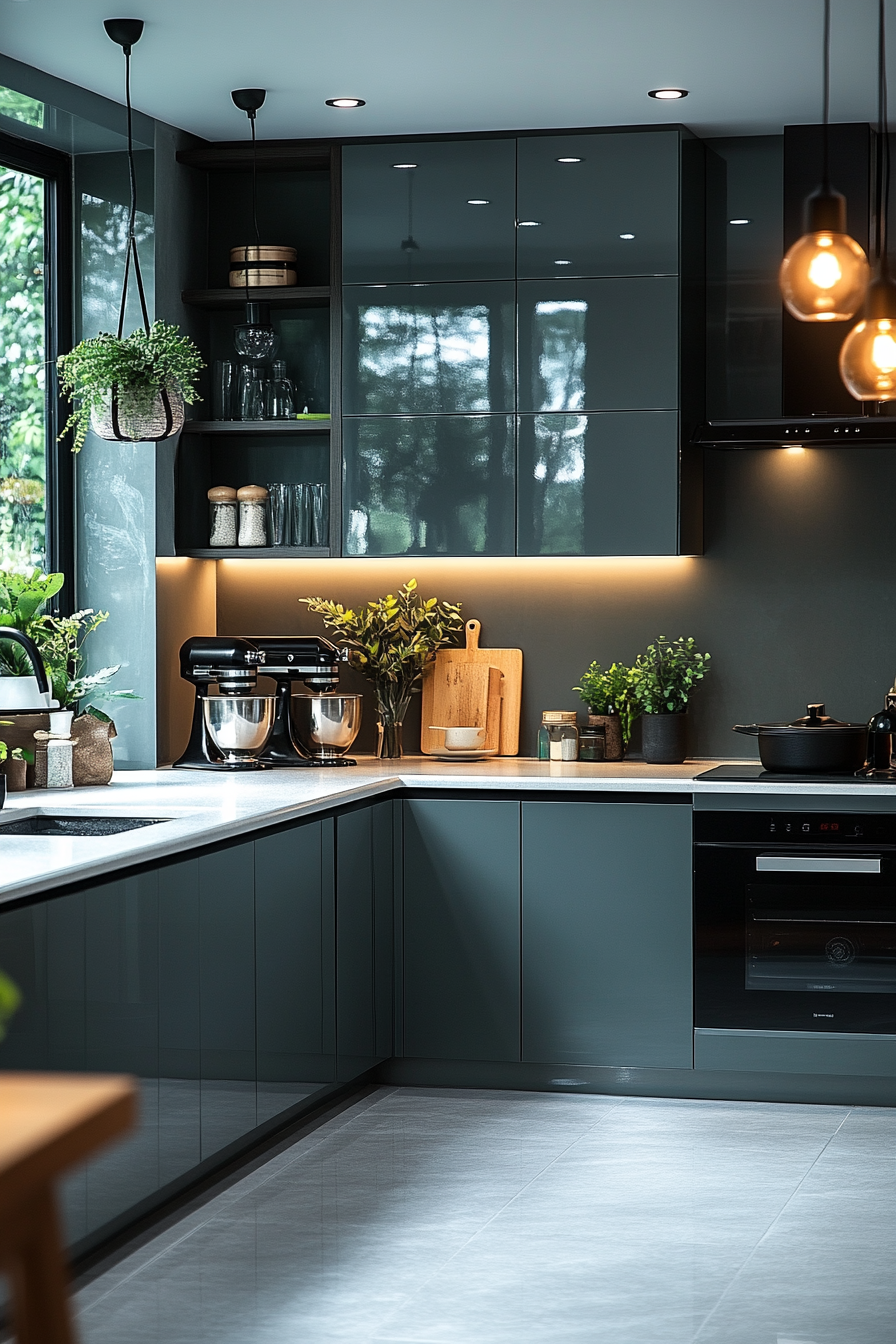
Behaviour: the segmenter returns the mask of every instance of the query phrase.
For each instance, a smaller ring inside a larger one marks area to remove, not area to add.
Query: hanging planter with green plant
[[[89,427],[102,438],[123,441],[159,441],[181,430],[184,419],[184,404],[197,400],[195,381],[203,363],[197,347],[174,326],[158,320],[124,338],[106,332],[84,341],[58,360],[61,390],[75,405],[63,431],[74,430],[73,452],[81,451]]]
[[[63,431],[74,430],[73,452],[80,452],[90,427],[100,438],[121,442],[160,441],[180,432],[184,421],[184,404],[198,400],[194,382],[203,363],[197,347],[174,326],[158,320],[150,324],[135,232],[137,205],[130,85],[130,62],[132,46],[142,36],[143,20],[112,20],[105,21],[107,34],[123,48],[126,63],[127,149],[130,185],[130,202],[124,272],[117,335],[106,332],[85,340],[57,360],[61,390],[75,405]],[[129,280],[132,266],[144,326],[123,337]]]

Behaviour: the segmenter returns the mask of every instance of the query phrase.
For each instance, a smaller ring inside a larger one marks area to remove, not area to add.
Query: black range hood
[[[858,415],[851,417],[820,416],[814,417],[784,417],[776,419],[734,421],[722,420],[707,422],[698,427],[691,441],[700,446],[722,449],[737,449],[798,446],[811,447],[879,447],[896,446],[896,417],[877,415]]]
[[[852,323],[821,324],[801,322],[783,310],[781,376],[781,418],[708,421],[697,427],[691,441],[705,447],[728,449],[797,446],[853,447],[896,446],[896,404],[861,403],[850,395],[839,377],[838,354]],[[848,230],[869,254],[877,135],[867,123],[831,125],[830,155],[832,180],[848,199]],[[804,200],[821,181],[823,144],[821,126],[796,126],[784,128],[783,187],[783,244],[785,252],[802,233]]]

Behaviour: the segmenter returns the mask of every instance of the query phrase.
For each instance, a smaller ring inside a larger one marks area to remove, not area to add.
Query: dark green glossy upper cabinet
[[[514,283],[510,281],[494,283],[432,284],[348,287],[344,292],[343,414],[347,415],[404,414],[504,413],[514,411]]]
[[[518,140],[518,273],[520,277],[672,275],[679,274],[679,131],[671,128],[663,131],[623,132],[526,137]]]
[[[679,286],[676,277],[624,277],[567,281],[523,281],[518,287],[519,357],[519,411],[524,412],[672,409],[678,408]]]
[[[344,284],[514,278],[515,141],[508,139],[354,145],[343,148],[343,276]]]

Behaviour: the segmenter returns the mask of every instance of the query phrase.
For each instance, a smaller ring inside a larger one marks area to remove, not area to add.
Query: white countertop
[[[237,837],[263,827],[300,818],[340,804],[386,796],[397,788],[572,791],[765,794],[838,796],[857,794],[896,797],[896,784],[801,783],[787,784],[695,782],[695,777],[722,762],[694,761],[675,766],[657,766],[635,761],[602,764],[542,762],[519,757],[462,763],[410,757],[391,763],[362,758],[357,767],[237,773],[173,770],[117,772],[109,786],[65,791],[35,791],[9,795],[0,820],[0,902],[50,890],[63,884],[114,874],[136,864],[186,853],[192,848]],[[41,813],[78,816],[167,817],[163,824],[102,837],[3,836],[2,820]]]

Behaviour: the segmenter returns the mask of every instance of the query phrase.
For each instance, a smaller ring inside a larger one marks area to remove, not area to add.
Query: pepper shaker
[[[209,504],[209,547],[214,548],[235,547],[237,543],[237,490],[229,486],[214,486],[207,493]]]
[[[239,502],[239,527],[238,546],[243,547],[265,547],[267,543],[266,520],[266,506],[268,498],[268,491],[264,486],[246,485],[237,490],[237,498]]]

